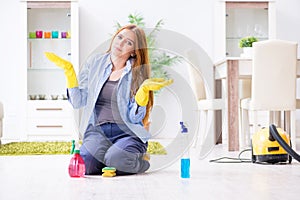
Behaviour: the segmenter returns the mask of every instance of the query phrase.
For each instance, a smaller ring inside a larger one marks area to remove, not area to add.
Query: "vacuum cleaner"
[[[253,163],[268,163],[272,164],[279,163],[291,163],[292,159],[293,158],[300,162],[300,157],[291,147],[291,143],[290,139],[288,135],[285,131],[280,128],[276,128],[275,124],[271,124],[268,128],[263,128],[257,132],[253,135],[251,143],[252,151],[252,159],[251,159]]]

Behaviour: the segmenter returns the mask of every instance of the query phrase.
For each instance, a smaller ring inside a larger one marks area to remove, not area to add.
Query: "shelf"
[[[28,72],[29,71],[34,70],[40,71],[38,70],[52,70],[56,71],[57,70],[61,71],[62,69],[58,67],[27,67]]]
[[[227,40],[239,40],[244,37],[226,37]],[[267,37],[255,37],[259,40],[266,40],[269,38]]]
[[[61,94],[58,100],[44,99],[46,100],[38,100],[40,99],[32,100],[28,99],[28,102],[38,102],[37,106],[38,105],[40,106],[47,105],[49,108],[49,106],[53,106],[55,107],[56,105],[60,103],[64,103],[64,105],[70,107],[68,106],[72,106],[68,103],[66,103],[67,99],[61,99]],[[37,105],[35,104],[34,104],[35,106]]]
[[[229,9],[244,8],[244,9],[246,8],[250,9],[248,8],[257,9],[268,9],[268,3],[267,1],[263,2],[237,2],[231,1],[233,2],[226,2],[226,8]]]
[[[66,79],[64,74],[64,70],[57,66],[45,56],[45,52],[53,52],[61,58],[77,65],[78,61],[78,35],[79,31],[78,26],[78,4],[77,0],[64,0],[60,1],[44,0],[39,1],[34,0],[30,1],[21,1],[27,7],[25,11],[27,16],[23,17],[26,24],[23,28],[22,35],[24,35],[27,44],[25,48],[27,60],[22,64],[22,68],[26,73],[26,97],[25,106],[27,107],[26,112],[26,136],[36,139],[60,138],[65,139],[71,137],[76,137],[77,133],[77,128],[76,121],[80,118],[66,98]],[[42,30],[42,37],[36,37],[36,30]],[[45,95],[45,99],[39,98],[39,95]],[[56,37],[56,31],[59,35]]]
[[[231,56],[238,56],[241,54],[241,50],[238,45],[241,38],[248,36],[252,36],[256,37],[260,41],[267,40],[269,37],[269,14],[268,5],[268,1],[262,2],[248,2],[228,1],[224,4],[226,5],[225,11],[226,15],[225,20],[225,51]]]
[[[65,40],[69,40],[72,38],[26,38],[30,41],[56,41]]]

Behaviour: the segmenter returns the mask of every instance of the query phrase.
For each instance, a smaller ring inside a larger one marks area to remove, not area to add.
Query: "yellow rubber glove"
[[[65,70],[64,71],[64,72],[67,79],[67,88],[71,88],[78,87],[78,83],[75,71],[74,70],[72,63],[61,58],[53,53],[47,52],[45,52],[45,55],[48,59],[59,67]]]
[[[148,102],[149,98],[149,91],[155,91],[160,90],[160,89],[173,83],[173,79],[166,80],[162,78],[149,78],[151,79],[146,79],[142,84],[138,90],[135,96],[135,99],[138,105],[142,106],[146,106]]]

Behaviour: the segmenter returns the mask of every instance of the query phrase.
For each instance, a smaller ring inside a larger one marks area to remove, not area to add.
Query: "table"
[[[227,111],[228,145],[228,151],[239,151],[239,87],[238,82],[239,84],[239,79],[247,78],[251,79],[252,69],[252,59],[248,58],[236,57],[228,57],[214,64],[214,75],[216,80],[226,79],[226,83],[227,85],[226,89],[227,97]],[[300,58],[297,61],[297,76],[300,77]],[[217,86],[221,84],[216,83]]]

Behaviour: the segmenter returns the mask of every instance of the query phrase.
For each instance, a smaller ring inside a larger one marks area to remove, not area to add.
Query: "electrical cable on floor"
[[[241,156],[244,152],[249,151],[251,151],[251,149],[244,149],[246,150],[242,150],[239,154],[237,158],[231,157],[223,157],[211,160],[208,162],[221,163],[251,163],[252,161],[251,159],[243,158],[241,158]],[[226,159],[227,159],[227,161],[223,161]]]

